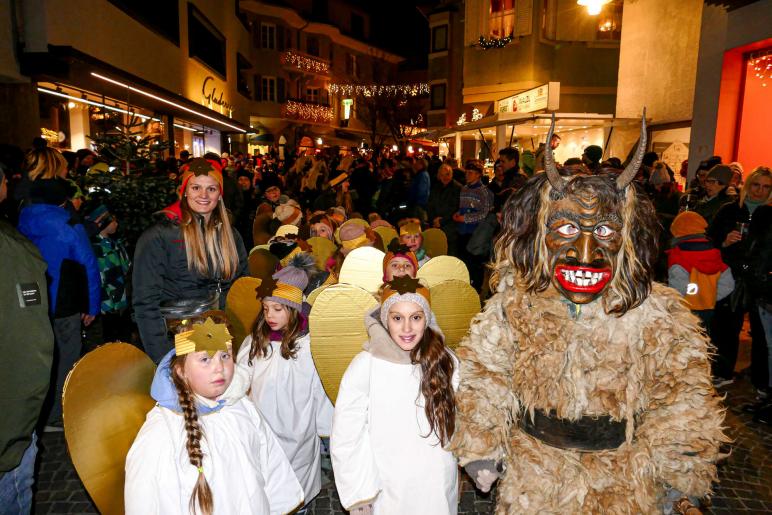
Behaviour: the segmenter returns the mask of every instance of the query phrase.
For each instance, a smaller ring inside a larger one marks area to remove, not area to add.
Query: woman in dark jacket
[[[712,337],[718,351],[715,373],[717,384],[721,385],[731,381],[739,345],[739,334],[742,328],[745,312],[749,314],[752,337],[751,374],[753,385],[761,391],[766,390],[768,382],[766,343],[754,297],[754,280],[748,274],[750,264],[751,240],[748,233],[757,209],[769,201],[772,184],[772,173],[769,168],[759,167],[750,174],[737,201],[721,207],[708,229],[708,235],[721,251],[724,262],[731,267],[735,283],[735,289],[729,297],[717,303],[713,322]]]
[[[211,305],[211,309],[223,308],[227,293],[233,281],[247,274],[247,256],[240,234],[231,227],[222,198],[223,186],[222,174],[219,163],[199,158],[191,161],[182,171],[181,200],[163,210],[166,218],[145,231],[139,239],[134,256],[133,291],[133,304],[136,320],[145,350],[156,363],[172,348],[162,312],[162,306],[186,304]]]

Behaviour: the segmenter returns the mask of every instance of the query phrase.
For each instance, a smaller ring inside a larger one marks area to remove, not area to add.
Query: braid
[[[177,372],[184,362],[185,357],[176,357],[172,358],[172,379],[178,393],[179,403],[182,411],[187,438],[186,447],[189,458],[191,464],[198,469],[198,478],[190,498],[189,509],[193,514],[197,514],[196,503],[200,508],[203,515],[211,515],[213,510],[213,500],[212,493],[203,471],[203,452],[200,445],[203,434],[199,423],[197,409],[193,395],[188,386]]]

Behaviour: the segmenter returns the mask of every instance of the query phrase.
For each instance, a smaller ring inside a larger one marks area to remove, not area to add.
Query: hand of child
[[[373,504],[367,504],[362,506],[357,507],[350,510],[350,515],[372,515],[373,511]]]

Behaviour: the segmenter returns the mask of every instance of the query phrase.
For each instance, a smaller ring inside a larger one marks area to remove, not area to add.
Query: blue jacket
[[[88,237],[82,224],[70,224],[71,215],[62,207],[46,204],[32,204],[22,209],[19,220],[18,230],[36,245],[48,266],[46,274],[49,282],[49,311],[53,316],[56,312],[57,295],[60,288],[62,263],[67,259],[84,266],[87,281],[88,301],[88,314],[94,316],[100,313],[101,293],[101,283],[98,265]]]
[[[413,177],[408,194],[408,200],[411,207],[418,206],[424,208],[427,206],[430,192],[430,178],[427,170],[423,170]]]

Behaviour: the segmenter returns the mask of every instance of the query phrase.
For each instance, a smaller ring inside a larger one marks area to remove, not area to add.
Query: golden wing
[[[398,238],[398,233],[393,227],[380,226],[373,229],[380,237],[383,244],[384,249],[388,248],[389,243],[395,238]]]
[[[423,232],[423,245],[426,252],[431,258],[447,255],[448,247],[447,237],[442,230],[435,228],[430,228]]]
[[[341,379],[350,362],[361,350],[368,337],[364,321],[365,314],[376,307],[377,303],[372,294],[361,288],[348,284],[337,284],[326,288],[318,294],[311,311],[309,319],[309,327],[311,338],[311,352],[324,388],[331,401],[335,403]]]
[[[127,343],[108,343],[88,353],[74,365],[66,380],[63,393],[63,417],[66,442],[72,461],[79,476],[100,513],[107,515],[122,514],[124,510],[125,459],[131,445],[144,422],[148,411],[154,406],[155,402],[149,394],[155,368],[151,359],[139,349]]]
[[[240,346],[244,339],[251,331],[262,307],[262,303],[257,297],[257,289],[262,283],[262,279],[251,277],[241,277],[233,283],[226,298],[225,312],[230,323],[233,337],[233,356],[237,355]]]
[[[345,259],[342,265],[338,282],[357,286],[371,293],[377,292],[383,281],[383,260],[385,256],[384,252],[372,247],[361,247],[350,252]]]
[[[439,325],[445,336],[445,344],[449,347],[454,349],[469,330],[471,320],[481,310],[481,302],[478,294],[468,282],[452,279],[437,283],[430,287],[431,307]]]
[[[422,279],[430,288],[434,285],[449,280],[454,279],[469,284],[470,282],[469,272],[465,264],[460,259],[450,256],[439,256],[431,259],[420,268],[417,274],[417,278]]]
[[[311,247],[311,251],[320,270],[326,270],[326,261],[334,254],[337,249],[337,247],[334,242],[326,238],[318,237],[312,237],[307,240],[307,242]]]

